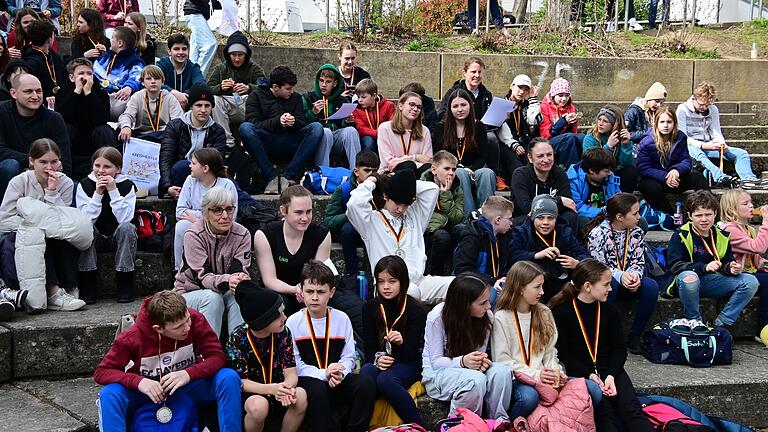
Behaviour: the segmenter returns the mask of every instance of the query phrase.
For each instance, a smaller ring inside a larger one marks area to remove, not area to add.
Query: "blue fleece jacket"
[[[131,88],[132,94],[142,88],[140,80],[140,75],[145,65],[134,49],[124,49],[118,53],[108,50],[98,58],[94,64],[93,69],[94,78],[100,82],[107,93],[114,93],[125,87]],[[106,87],[102,82],[106,79],[110,82]],[[109,69],[109,73],[107,75],[107,69]]]
[[[571,197],[574,201],[577,207],[577,214],[591,218],[596,218],[600,213],[602,209],[593,207],[589,203],[589,187],[585,172],[578,163],[571,166],[567,172],[571,190]],[[620,192],[620,178],[611,173],[608,177],[605,178],[602,184],[603,191],[606,202],[614,195]]]

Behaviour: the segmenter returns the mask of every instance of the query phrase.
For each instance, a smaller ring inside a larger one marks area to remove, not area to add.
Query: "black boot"
[[[129,272],[116,272],[117,302],[120,303],[129,303],[134,301],[134,271]]]
[[[630,332],[628,336],[627,344],[629,351],[633,354],[639,355],[643,354],[643,351],[641,335],[638,333]]]
[[[79,290],[79,297],[88,305],[96,304],[96,298],[98,283],[98,271],[79,271],[77,278],[77,286]]]

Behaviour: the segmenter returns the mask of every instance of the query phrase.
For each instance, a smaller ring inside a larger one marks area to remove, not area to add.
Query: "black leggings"
[[[643,412],[642,407],[636,396],[634,387],[627,373],[623,369],[614,377],[617,392],[617,396],[609,397],[603,396],[601,403],[595,409],[595,419],[597,432],[612,432],[622,430],[619,426],[623,423],[629,432],[654,432],[653,428]]]
[[[367,431],[372,414],[376,396],[376,384],[368,375],[349,373],[337,387],[330,388],[327,382],[315,378],[304,376],[299,377],[298,386],[306,390],[308,401],[308,408],[304,424],[308,429],[314,432],[339,431]],[[339,412],[340,408],[348,413],[346,421],[342,420]],[[332,418],[339,421],[342,426],[338,425]]]
[[[692,171],[687,174],[680,177],[680,185],[676,188],[671,188],[665,184],[653,179],[646,178],[639,181],[638,188],[642,194],[644,199],[654,208],[667,214],[672,215],[676,212],[672,203],[667,200],[665,193],[681,194],[686,191],[709,190],[707,182],[702,174],[696,171]]]

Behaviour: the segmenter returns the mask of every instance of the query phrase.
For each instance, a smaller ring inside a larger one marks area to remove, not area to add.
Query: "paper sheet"
[[[337,112],[328,117],[327,120],[338,120],[345,119],[351,115],[354,111],[357,106],[357,103],[344,103]]]
[[[506,119],[508,113],[514,110],[517,102],[504,99],[498,97],[494,97],[489,107],[481,120],[482,123],[490,126],[499,127]]]

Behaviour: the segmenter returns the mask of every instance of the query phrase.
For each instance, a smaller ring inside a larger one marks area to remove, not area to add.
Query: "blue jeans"
[[[498,29],[503,29],[503,19],[499,5],[497,0],[490,0],[490,9],[492,20],[493,25]],[[478,0],[468,0],[468,23],[471,28],[475,28],[476,2]],[[485,17],[481,14],[481,25],[484,25],[485,21]],[[485,5],[485,1],[481,4]]]
[[[364,245],[364,244],[359,234],[351,223],[347,220],[342,227],[340,237],[340,241],[345,262],[346,274],[351,275],[357,274],[359,269],[357,252],[357,248]]]
[[[634,333],[641,334],[644,330],[653,313],[658,297],[659,290],[657,282],[652,279],[647,277],[642,277],[641,284],[635,292],[631,292],[613,278],[612,281],[612,290],[609,294],[608,300],[613,303],[619,298],[636,300],[634,320],[630,332]]]
[[[496,182],[496,177],[494,172],[488,168],[482,168],[474,172],[474,176],[476,183],[474,190],[477,191],[473,193],[473,183],[468,170],[460,168],[456,170],[456,174],[459,179],[464,195],[464,212],[465,218],[474,211],[481,207],[487,198],[495,194]]]
[[[758,272],[752,273],[759,282],[759,287],[757,295],[759,296],[758,315],[758,330],[757,328],[758,335],[764,326],[768,325],[768,272],[762,271],[756,271]]]
[[[241,124],[239,131],[242,140],[251,157],[255,159],[263,177],[267,182],[278,176],[269,159],[269,156],[291,160],[283,176],[290,180],[299,180],[303,173],[305,165],[315,153],[324,135],[322,124],[316,122],[308,124],[299,130],[294,132],[276,133],[259,128],[252,123],[246,122]]]
[[[659,0],[650,0],[649,11],[649,27],[655,27],[658,7]],[[662,21],[669,19],[664,13],[670,1],[671,0],[662,0]]]
[[[9,183],[12,178],[18,175],[22,172],[21,166],[17,160],[13,159],[6,159],[0,162],[0,200],[4,195],[6,190]]]
[[[189,57],[190,61],[199,65],[204,76],[209,68],[216,52],[217,48],[217,41],[206,20],[202,14],[192,14],[186,16],[187,23],[191,31]]]
[[[355,128],[350,126],[342,128],[332,131],[328,128],[323,128],[323,138],[318,148],[315,158],[315,164],[329,166],[331,154],[336,155],[345,155],[348,162],[349,170],[355,169],[356,157],[360,151],[361,147],[359,134]]]
[[[170,173],[171,181],[172,185],[181,187],[184,183],[189,175],[191,174],[190,161],[185,159],[183,159],[172,165]]]
[[[241,384],[241,380],[233,369],[223,368],[216,373],[213,377],[192,381],[177,390],[175,395],[189,395],[196,403],[205,404],[217,403],[219,426],[222,432],[237,432],[242,431],[242,419]],[[151,403],[149,397],[137,390],[131,390],[118,383],[113,383],[104,387],[99,393],[99,431],[118,432],[127,431],[127,425],[136,410],[142,406]]]
[[[514,380],[512,392],[512,405],[509,411],[510,418],[515,419],[520,416],[527,417],[532,413],[539,403],[539,396],[537,391],[531,386]]]
[[[720,299],[729,296],[728,302],[715,320],[715,325],[732,325],[738,318],[741,312],[753,297],[758,288],[758,281],[753,274],[744,273],[734,276],[728,276],[717,273],[711,273],[701,276],[692,271],[684,271],[676,276],[675,282],[678,288],[685,318],[701,320],[699,297]],[[692,275],[695,280],[687,283],[684,279]]]
[[[377,145],[377,140],[370,136],[361,136],[360,139],[361,150],[365,150],[372,151],[378,154]]]
[[[582,139],[583,141],[584,134],[564,133],[556,136],[552,136],[549,140],[554,150],[557,164],[567,167],[580,161],[581,157]]]
[[[372,364],[369,363],[364,365],[360,371],[360,374],[369,376],[376,384],[378,397],[383,397],[387,400],[404,423],[410,423],[425,424],[417,408],[415,403],[408,392],[409,387],[421,378],[421,366],[408,363],[395,363],[389,369],[382,371]]]
[[[701,163],[704,168],[711,173],[716,182],[722,180],[726,174],[722,172],[719,168],[710,158],[715,158],[719,160],[720,152],[716,150],[705,151],[693,145],[688,145],[688,150],[691,158]],[[733,160],[735,165],[735,169],[740,179],[751,179],[753,180],[757,178],[753,172],[751,167],[751,163],[749,155],[747,151],[742,149],[729,147],[724,153],[724,159]]]

